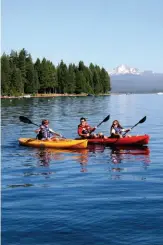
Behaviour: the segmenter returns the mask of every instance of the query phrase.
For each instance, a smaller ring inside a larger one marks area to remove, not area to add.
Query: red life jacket
[[[87,134],[91,132],[94,128],[93,128],[87,124],[84,126],[80,124],[78,126],[78,135],[80,136],[82,134]]]

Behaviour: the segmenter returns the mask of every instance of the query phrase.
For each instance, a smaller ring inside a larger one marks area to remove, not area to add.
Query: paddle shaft
[[[108,115],[103,121],[99,123],[96,127],[97,128],[103,123],[108,121],[110,117],[110,115]],[[91,134],[94,130],[89,133]]]
[[[41,127],[39,125],[32,122],[31,124],[36,125],[36,126]]]
[[[133,127],[131,127],[130,131],[135,127],[140,123],[135,124]],[[123,137],[129,132],[129,130],[127,133],[126,131],[123,135]]]
[[[96,127],[98,127],[103,123],[109,120],[110,116],[109,114],[103,121],[99,123]]]
[[[103,122],[103,121],[96,126],[97,127],[99,127]]]
[[[138,123],[131,127],[131,130],[139,124],[139,121]]]

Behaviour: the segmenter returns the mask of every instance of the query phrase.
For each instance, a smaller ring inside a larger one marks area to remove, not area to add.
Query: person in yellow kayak
[[[130,128],[126,129],[124,129],[121,125],[118,120],[114,120],[111,126],[110,131],[111,138],[121,138],[125,137],[123,135],[126,131],[126,133],[130,131],[131,130]],[[130,137],[130,135],[127,136]]]
[[[104,137],[103,133],[95,134],[93,134],[91,133],[95,131],[97,127],[92,127],[87,123],[87,119],[83,117],[81,118],[80,119],[80,124],[78,126],[78,135],[82,138],[88,138],[86,139],[93,138],[102,138]]]
[[[42,124],[40,125],[39,129],[35,130],[36,134],[37,132],[37,136],[36,138],[40,140],[48,140],[50,141],[59,139],[56,136],[62,137],[62,135],[55,132],[51,129],[49,127],[49,122],[46,118],[45,120],[42,120]]]

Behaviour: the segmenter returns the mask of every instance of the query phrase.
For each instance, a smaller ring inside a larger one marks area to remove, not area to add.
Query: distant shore
[[[50,94],[39,94],[33,95],[27,94],[20,96],[1,96],[1,100],[2,98],[4,99],[19,98],[39,98],[54,97],[60,97],[60,96],[64,97],[68,97],[68,96],[72,97],[87,96],[96,96],[92,94],[80,93],[82,94],[67,94],[69,93],[61,94],[52,93]],[[100,97],[100,95],[103,96],[107,96],[111,94],[109,93],[105,94],[99,94]]]
[[[20,96],[1,96],[1,99],[24,98],[47,98],[54,97],[52,98],[57,97],[79,97],[84,96],[82,97],[86,96],[84,97],[89,96],[89,97],[98,96],[102,96],[117,95],[121,95],[126,94],[124,95],[139,94],[161,94],[159,95],[163,94],[163,92],[133,92],[110,92],[106,94],[100,94],[96,95],[83,93],[79,94],[67,94],[69,93],[61,94],[52,93],[50,94],[39,94],[33,95],[27,94]]]

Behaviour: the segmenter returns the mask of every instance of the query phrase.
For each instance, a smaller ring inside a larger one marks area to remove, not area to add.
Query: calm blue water
[[[2,244],[25,245],[53,245],[78,245],[90,244],[106,245],[110,244],[119,245],[163,245],[163,239],[163,119],[163,95],[137,95],[117,95],[93,97],[69,97],[2,100],[1,116],[2,120],[2,150],[1,154],[2,162]],[[111,116],[110,120],[99,127],[97,131],[101,131],[108,135],[111,122],[115,119],[119,120],[124,127],[131,127],[146,115],[148,120],[133,129],[132,134],[149,134],[151,138],[148,149],[124,150],[115,150],[98,146],[80,151],[42,150],[19,146],[17,139],[21,137],[35,137],[34,131],[37,127],[19,121],[19,115],[26,116],[36,123],[40,124],[41,119],[48,118],[53,129],[61,133],[68,138],[73,138],[77,136],[76,132],[80,117],[84,116],[88,118],[89,123],[94,126],[104,119],[109,113]]]

